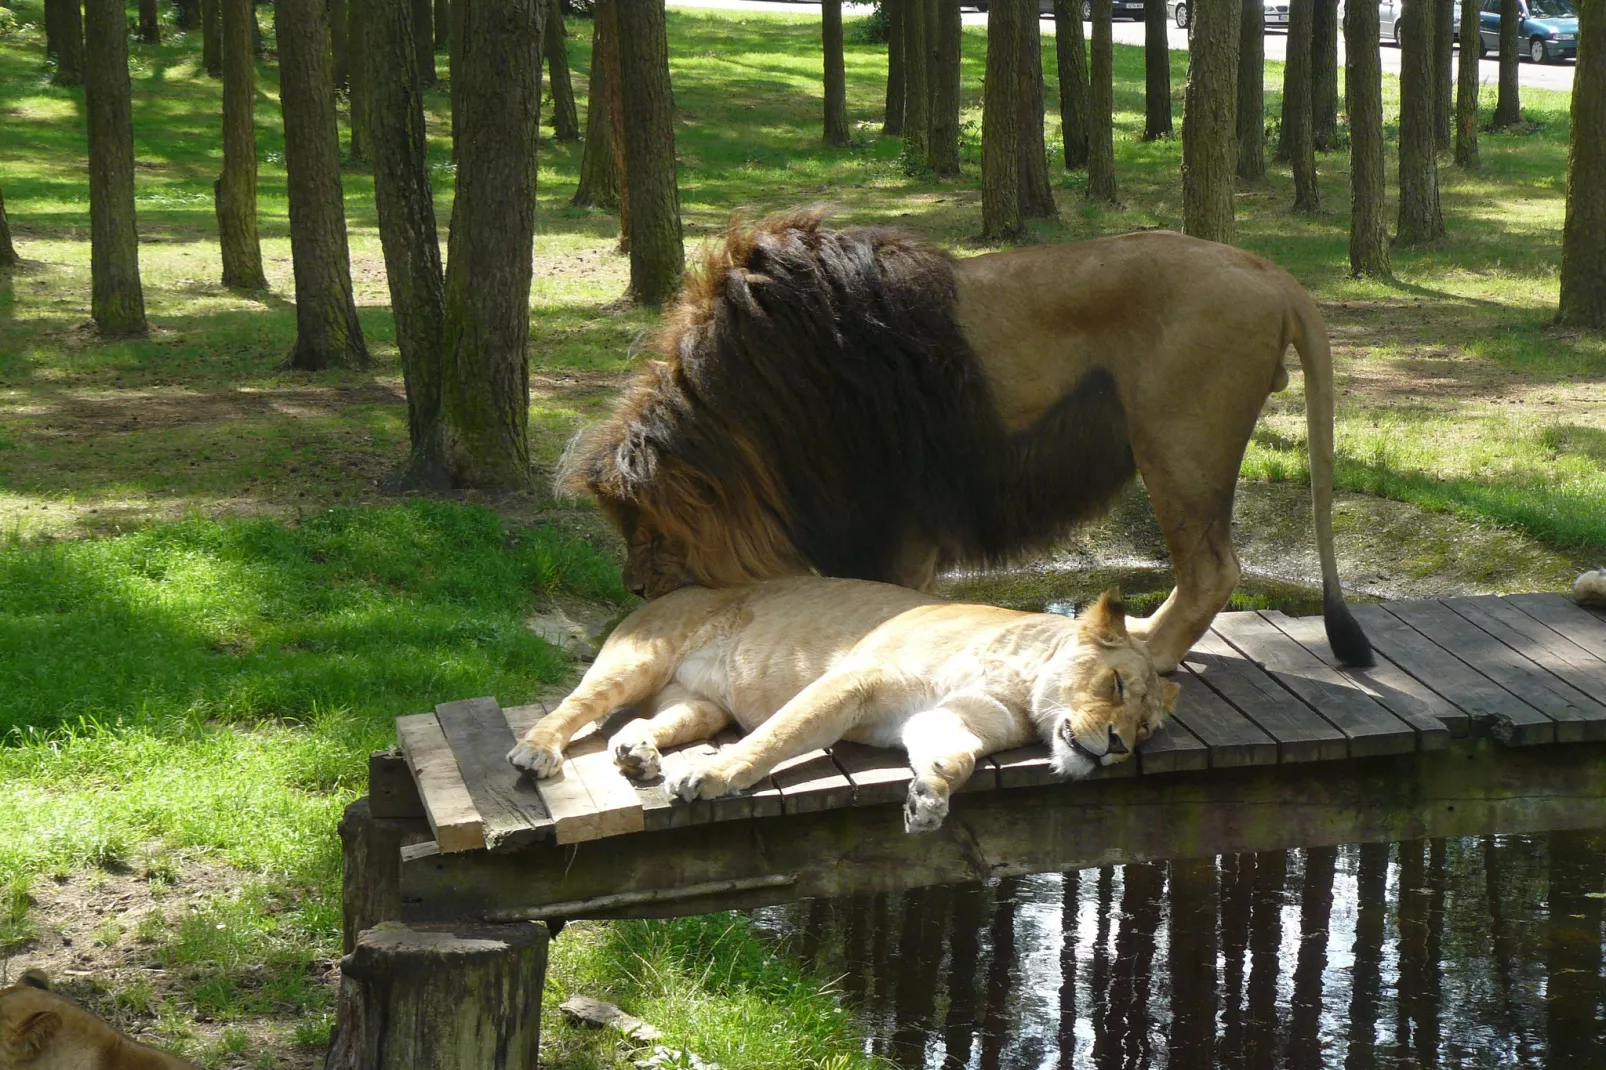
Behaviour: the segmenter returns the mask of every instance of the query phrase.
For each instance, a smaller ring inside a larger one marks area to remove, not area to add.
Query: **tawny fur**
[[[669,788],[685,799],[710,798],[752,786],[788,758],[844,740],[905,748],[915,772],[904,816],[910,832],[940,826],[951,792],[966,781],[979,757],[1040,740],[1050,745],[1056,771],[1071,778],[1128,758],[1173,707],[1179,687],[1159,678],[1143,641],[1128,635],[1120,603],[1108,593],[1078,619],[943,601],[901,587],[862,581],[797,576],[731,589],[682,588],[638,609],[614,630],[576,690],[530,731],[508,756],[515,766],[546,777],[561,769],[563,748],[580,728],[626,706],[644,713],[609,741],[616,762],[627,775],[649,778],[659,775],[663,749],[711,737],[733,721],[747,733],[739,742],[667,772]]]
[[[1581,604],[1606,606],[1606,569],[1599,569],[1581,574],[1574,583],[1573,592],[1574,599]]]
[[[22,983],[0,990],[0,1070],[197,1070],[193,1064],[130,1039],[99,1018],[66,999],[48,990],[48,984],[37,971],[28,971]]]

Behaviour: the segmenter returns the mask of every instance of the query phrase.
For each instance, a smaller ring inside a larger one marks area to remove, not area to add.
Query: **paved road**
[[[792,13],[819,13],[819,4],[803,2],[777,2],[773,0],[667,0],[669,6],[691,8],[695,7]],[[1572,63],[1545,65],[1524,62],[1519,65],[1520,85],[1571,92],[1573,80]],[[1113,24],[1113,40],[1118,43],[1141,46],[1144,42],[1144,25],[1140,22],[1119,21]],[[1282,61],[1286,52],[1286,35],[1278,30],[1267,33],[1265,44],[1267,59]],[[1488,105],[1492,107],[1493,86],[1498,82],[1498,63],[1492,58],[1479,61],[1481,82],[1490,87]],[[1381,47],[1382,69],[1398,76],[1400,69],[1400,50],[1391,45]],[[1175,50],[1186,50],[1186,33],[1168,23],[1170,47]],[[967,7],[962,19],[967,26],[985,26],[986,15]],[[844,15],[864,15],[871,11],[867,5],[844,3]],[[1052,34],[1054,27],[1052,18],[1045,17],[1042,21],[1043,32]],[[1342,37],[1339,43],[1340,63],[1344,62]],[[1090,33],[1090,27],[1084,26],[1084,33]]]

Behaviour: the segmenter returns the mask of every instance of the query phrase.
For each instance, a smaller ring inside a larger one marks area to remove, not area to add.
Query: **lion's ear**
[[[31,1014],[17,1026],[7,1029],[4,1039],[8,1050],[23,1062],[36,1058],[46,1049],[62,1026],[61,1016],[53,1010]]]
[[[1182,691],[1181,685],[1171,680],[1162,680],[1162,703],[1164,711],[1169,714],[1173,712],[1177,701]]]
[[[1096,602],[1081,614],[1078,621],[1084,639],[1106,645],[1113,645],[1125,640],[1128,634],[1125,623],[1125,609],[1118,588],[1111,588],[1103,593]]]

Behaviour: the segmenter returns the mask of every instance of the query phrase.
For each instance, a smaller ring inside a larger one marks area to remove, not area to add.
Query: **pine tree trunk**
[[[213,78],[222,78],[222,62],[221,0],[201,0],[203,56],[203,65],[206,73]]]
[[[1520,15],[1517,0],[1502,0],[1500,15],[1499,70],[1497,104],[1493,124],[1496,130],[1518,125],[1521,121],[1520,106],[1519,71],[1521,42],[1520,37]]]
[[[1115,203],[1117,198],[1113,153],[1113,60],[1110,0],[1092,0],[1092,39],[1090,55],[1088,200]]]
[[[1406,0],[1402,24],[1399,148],[1399,178],[1400,200],[1396,239],[1405,243],[1432,241],[1445,233],[1439,202],[1432,92],[1435,73],[1433,58],[1435,0]]]
[[[433,17],[433,0],[412,0],[412,26],[416,28],[412,36],[416,61],[421,87],[427,88],[435,85],[437,80],[434,57],[432,21]],[[373,68],[371,63],[368,68],[371,74]],[[371,17],[379,17],[374,13],[370,12]],[[372,84],[372,77],[367,84]]]
[[[175,24],[180,30],[189,31],[196,29],[199,23],[199,5],[198,0],[172,0],[175,12]]]
[[[1459,48],[1459,61],[1456,110],[1455,161],[1457,165],[1470,170],[1478,168],[1478,145],[1479,49],[1480,5],[1479,0],[1462,0],[1460,15],[1460,41],[1473,43]]]
[[[1228,244],[1232,243],[1234,227],[1234,172],[1237,159],[1235,140],[1239,38],[1242,19],[1241,0],[1196,0],[1190,9],[1190,48],[1183,131],[1183,157],[1184,231],[1190,235]]]
[[[665,12],[660,3],[634,3],[627,1],[616,4],[623,110],[631,119],[625,124],[624,143],[629,195],[631,280],[630,293],[637,304],[656,309],[678,291],[685,262],[679,206]]]
[[[376,210],[406,390],[411,454],[403,481],[408,487],[444,489],[448,486],[440,422],[442,329],[444,314],[444,285],[432,190],[428,174],[421,71],[407,61],[416,54],[419,36],[431,41],[429,24],[413,23],[417,5],[377,3],[365,24],[364,71],[370,95],[370,149],[373,165]]]
[[[121,0],[89,0],[84,13],[85,48],[88,54],[86,92],[88,138],[93,318],[102,336],[115,337],[143,334],[147,328],[139,267],[134,192],[134,156],[126,13]]]
[[[460,64],[454,70],[454,88],[460,96],[457,185],[445,281],[441,402],[442,440],[451,485],[496,490],[522,490],[529,486],[528,415],[528,357],[541,63],[540,39],[545,0],[454,0],[463,10],[454,26]]]
[[[1024,235],[1020,211],[1018,143],[1020,129],[1019,110],[1019,47],[1022,0],[992,0],[987,15],[987,49],[982,126],[982,238],[990,241],[1015,241]]]
[[[328,0],[328,12],[331,36],[332,74],[334,87],[338,90],[349,88],[349,60],[347,39],[348,19],[346,8],[347,0]]]
[[[57,34],[57,67],[51,83],[58,86],[76,86],[85,84],[85,26],[79,0],[56,0],[58,11]]]
[[[962,21],[958,0],[936,0],[937,25],[932,72],[932,131],[929,158],[934,173],[941,178],[957,177],[960,173],[959,135],[960,131]]]
[[[156,0],[139,0],[138,8],[139,20],[139,40],[145,44],[160,44],[161,38],[158,7]]]
[[[1586,0],[1579,4],[1578,56],[1575,69],[1572,102],[1567,207],[1563,235],[1560,303],[1557,320],[1564,325],[1606,329],[1606,201],[1601,192],[1606,189],[1606,9],[1599,0]]]
[[[615,164],[612,121],[612,80],[607,75],[611,62],[616,64],[616,50],[612,62],[608,53],[614,49],[610,20],[604,18],[603,4],[598,4],[594,14],[586,127],[578,185],[572,203],[576,207],[595,207],[615,211],[619,206],[619,177]]]
[[[1453,60],[1453,43],[1456,20],[1456,0],[1436,0],[1434,16],[1434,44],[1432,88],[1435,142],[1438,149],[1447,150],[1451,148],[1451,107],[1454,83]]]
[[[223,51],[223,169],[213,188],[222,258],[222,282],[225,287],[257,291],[267,287],[260,251],[256,211],[257,149],[254,122],[255,80],[255,55],[251,30],[254,19],[254,0],[220,0],[222,8],[220,16]]]
[[[21,261],[14,247],[4,204],[3,190],[0,190],[0,268],[7,268],[17,266]]]
[[[885,114],[882,135],[900,137],[904,134],[905,88],[905,55],[903,26],[905,5],[914,0],[881,0],[888,22],[888,71],[886,87]]]
[[[434,0],[433,27],[433,39],[434,49],[438,52],[449,48],[451,19],[451,0]]]
[[[1377,6],[1369,3],[1346,4],[1345,18],[1346,86],[1346,108],[1350,129],[1351,204],[1349,246],[1351,270],[1355,275],[1387,277],[1391,274],[1386,219],[1385,162],[1379,44],[1379,14]]]
[[[1171,137],[1173,130],[1171,107],[1170,67],[1167,26],[1166,0],[1145,0],[1144,13],[1145,35],[1144,51],[1145,71],[1145,122],[1143,137],[1145,141]],[[1196,5],[1190,5],[1191,12]]]
[[[1337,98],[1338,94],[1337,63],[1338,19],[1337,0],[1314,0],[1312,20],[1311,93],[1313,143],[1318,152],[1332,152],[1337,146]]]
[[[461,45],[465,31],[463,23],[466,10],[464,3],[459,0],[450,0],[448,56],[451,129],[454,164],[457,158],[457,143],[459,135],[461,105],[458,84],[460,76],[466,76],[462,69]],[[596,0],[596,9],[599,13],[605,0]]]
[[[596,0],[596,20],[599,27],[606,25],[608,38],[612,42],[608,51],[605,75],[610,84],[609,100],[609,115],[616,182],[620,235],[618,251],[622,255],[630,252],[631,214],[630,178],[627,166],[624,117],[625,111],[622,83],[621,52],[619,44],[620,24],[617,16],[619,0]]]
[[[910,158],[923,162],[927,160],[930,130],[930,90],[927,77],[931,67],[926,39],[927,21],[925,7],[931,0],[900,0],[903,9],[904,111],[903,134]]]
[[[1236,117],[1237,151],[1236,175],[1240,179],[1257,182],[1265,179],[1264,136],[1264,85],[1265,69],[1263,0],[1242,0],[1240,14]]]
[[[1054,0],[1054,13],[1056,28],[1056,45],[1064,166],[1067,171],[1086,168],[1088,160],[1088,77],[1086,52],[1079,0]]]
[[[1044,129],[1045,117],[1040,24],[1036,9],[1038,0],[1023,0],[1018,68],[1020,94],[1017,104],[1017,116],[1020,126],[1017,147],[1019,164],[1018,191],[1022,219],[1054,219],[1057,214],[1048,167]]]
[[[363,27],[366,16],[364,5],[371,3],[404,2],[408,0],[345,0],[348,64],[349,142],[348,162],[361,163],[367,160],[366,140],[367,111],[365,75],[367,70],[364,54],[365,38]]]
[[[560,0],[550,0],[542,40],[554,105],[552,125],[556,139],[560,141],[574,141],[580,138],[578,116],[567,52],[566,35],[562,19]]]
[[[276,0],[275,19],[280,59],[281,101],[298,333],[288,366],[301,370],[315,370],[334,365],[366,366],[368,357],[354,302],[341,186],[337,119],[328,50],[328,26],[322,0]]]
[[[822,0],[821,8],[824,106],[823,133],[825,144],[843,148],[849,144],[849,136],[845,97],[845,69],[841,7],[841,0]]]
[[[1311,59],[1313,0],[1291,0],[1289,7],[1289,24],[1282,120],[1283,133],[1295,181],[1294,211],[1313,213],[1319,210],[1319,196],[1312,125],[1311,96]]]
[[[46,39],[46,56],[52,58],[59,56],[59,48],[60,26],[63,14],[62,9],[67,0],[43,0],[44,24]]]

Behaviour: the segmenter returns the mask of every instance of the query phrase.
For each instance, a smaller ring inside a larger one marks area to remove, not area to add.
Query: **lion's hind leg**
[[[654,698],[648,716],[630,721],[613,736],[609,744],[615,763],[625,776],[638,780],[652,780],[660,774],[663,749],[710,738],[731,722],[731,714],[717,703],[702,697],[677,683],[671,683]]]

